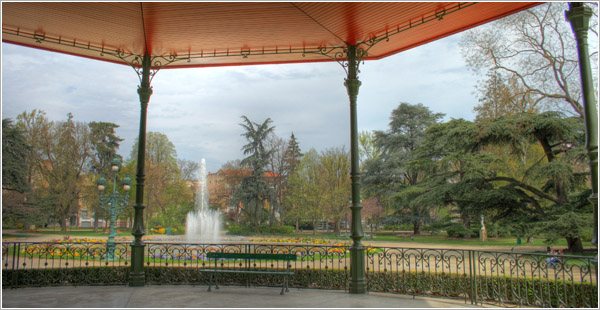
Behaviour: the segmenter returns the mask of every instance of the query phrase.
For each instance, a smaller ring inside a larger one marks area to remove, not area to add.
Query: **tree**
[[[2,187],[3,191],[8,190],[23,193],[29,189],[29,185],[26,172],[27,172],[27,155],[30,151],[23,132],[17,128],[11,119],[6,118],[2,120]]]
[[[300,148],[299,144],[293,132],[292,132],[289,140],[287,144],[287,148],[284,155],[284,165],[287,176],[294,172],[301,159],[303,155]]]
[[[320,178],[319,183],[321,183],[325,190],[322,198],[324,205],[327,218],[333,219],[335,226],[335,233],[340,234],[341,222],[348,216],[351,192],[350,169],[350,154],[343,148],[330,148],[323,151],[318,158],[319,164],[319,172]]]
[[[565,21],[564,12],[567,8],[567,3],[549,2],[499,20],[486,27],[477,27],[464,33],[460,43],[461,49],[468,66],[476,72],[490,72],[492,76],[499,74],[511,81],[517,82],[525,94],[531,98],[530,107],[541,111],[556,110],[571,113],[583,118],[583,110],[579,77],[577,50],[575,39],[569,26]],[[597,64],[597,45],[591,45],[591,63]],[[597,25],[597,14],[594,15],[591,30]]]
[[[473,109],[477,113],[476,120],[506,116],[510,116],[522,113],[530,113],[539,112],[529,92],[522,86],[517,78],[513,76],[506,78],[501,75],[499,71],[489,71],[487,74],[487,79],[484,84],[478,87],[478,95],[480,104]]]
[[[428,172],[418,165],[409,165],[417,156],[416,150],[423,142],[425,138],[425,129],[437,123],[443,114],[431,112],[428,108],[421,104],[413,105],[406,103],[401,103],[391,114],[388,132],[375,131],[375,144],[381,151],[381,156],[365,161],[365,177],[363,181],[366,191],[370,195],[375,195],[396,212],[396,219],[409,220],[413,225],[415,235],[420,233],[420,228],[423,221],[423,215],[429,213],[421,211],[415,213],[417,206],[405,204],[403,199],[398,199],[398,194],[410,186],[414,186],[422,182]],[[425,206],[419,206],[420,210]]]
[[[409,166],[417,167],[421,170],[428,172],[423,181],[413,188],[407,188],[395,199],[404,199],[405,203],[413,206],[413,214],[423,216],[428,215],[422,210],[427,206],[443,207],[450,204],[462,221],[465,227],[470,228],[472,216],[478,218],[483,213],[487,204],[476,196],[464,200],[462,193],[478,193],[482,190],[480,184],[470,182],[471,179],[485,177],[490,174],[490,167],[494,162],[494,158],[481,152],[477,138],[478,132],[474,123],[460,119],[455,119],[448,122],[434,125],[426,129],[426,137],[422,144],[416,152],[417,156],[410,162]]]
[[[190,209],[189,203],[193,201],[193,194],[191,189],[186,186],[185,182],[181,180],[181,175],[177,163],[177,153],[174,145],[165,134],[156,132],[148,132],[146,139],[146,155],[145,159],[146,175],[145,190],[144,192],[147,209],[146,214],[146,227],[149,229],[152,225],[166,224],[178,214],[185,216]],[[137,139],[133,146],[130,156],[129,165],[135,165],[137,157],[138,142]]]
[[[178,166],[181,173],[181,179],[185,181],[191,181],[199,179],[197,174],[200,168],[200,167],[199,163],[190,160],[184,159],[177,159],[177,166]]]
[[[20,222],[27,221],[31,222],[31,216],[38,213],[35,208],[26,207],[25,203],[25,194],[30,190],[30,186],[27,176],[27,154],[30,152],[29,147],[26,143],[24,133],[17,128],[11,119],[5,118],[2,122],[2,223],[4,227],[16,226]]]
[[[4,203],[10,205],[11,201],[21,205],[15,214],[18,219],[32,224],[48,223],[50,218],[55,219],[56,214],[53,209],[55,204],[53,195],[45,195],[42,191],[44,185],[41,168],[44,160],[44,155],[42,151],[42,144],[51,139],[51,130],[54,123],[48,120],[44,111],[38,110],[34,110],[29,113],[25,111],[17,116],[15,126],[17,130],[23,134],[24,142],[28,147],[26,150],[24,162],[26,163],[25,176],[32,191],[27,192],[24,197],[16,197],[13,194],[11,198]]]
[[[270,205],[272,210],[269,210],[269,222],[271,225],[277,221],[281,220],[281,216],[283,212],[282,208],[285,182],[288,173],[285,160],[285,155],[288,149],[288,142],[272,133],[267,139],[268,148],[270,155],[266,166],[267,170],[271,172],[269,176],[268,180],[272,187],[275,195],[275,198]]]
[[[48,120],[44,111],[34,109],[31,113],[24,112],[17,116],[16,128],[24,135],[25,144],[29,146],[29,148],[26,153],[25,161],[27,164],[26,176],[29,184],[33,184],[35,177],[40,173],[39,169],[44,157],[42,150],[42,144],[46,142],[51,138],[50,133],[52,127],[54,123]]]
[[[313,228],[313,233],[316,234],[317,221],[325,218],[324,197],[326,193],[327,189],[324,185],[319,162],[319,155],[314,149],[310,149],[303,157],[294,171],[288,179],[288,193],[285,198],[288,209],[286,212],[286,219],[290,219],[296,221],[296,231],[299,227],[299,222],[304,221],[308,221],[312,223]]]
[[[375,136],[373,132],[365,131],[361,131],[358,136],[359,144],[359,155],[362,168],[364,161],[372,160],[380,156],[382,152],[380,148],[376,145],[375,140]]]
[[[90,137],[93,148],[94,154],[95,155],[93,159],[90,163],[92,172],[106,176],[110,174],[110,162],[113,158],[118,157],[121,159],[117,152],[120,142],[124,140],[116,135],[115,130],[119,125],[107,122],[90,122],[88,126],[90,130]]]
[[[283,161],[283,170],[281,174],[282,178],[282,188],[281,192],[282,194],[281,201],[285,203],[285,196],[288,191],[288,185],[289,178],[295,171],[301,160],[303,156],[298,142],[293,132],[292,132],[285,151]],[[285,212],[288,208],[282,205],[281,210],[281,217],[283,220],[286,216]]]
[[[70,218],[77,212],[80,201],[83,197],[83,192],[85,185],[83,181],[92,155],[92,147],[89,129],[86,124],[73,121],[73,115],[69,113],[66,121],[57,123],[47,127],[42,117],[37,119],[39,127],[33,125],[30,135],[42,128],[47,129],[41,132],[43,135],[36,143],[38,157],[37,161],[40,180],[40,186],[36,187],[43,197],[52,197],[55,215],[60,219],[61,231],[66,231]],[[23,113],[19,119],[26,120],[32,120],[32,114]],[[23,126],[28,127],[24,121]]]
[[[383,218],[384,212],[383,206],[379,202],[378,197],[373,197],[365,199],[362,203],[363,207],[362,214],[365,220],[371,229],[371,235],[373,235],[375,230],[376,230],[380,223]]]
[[[116,153],[119,148],[119,143],[124,140],[116,135],[115,130],[119,125],[107,122],[90,122],[88,125],[90,132],[90,138],[92,146],[93,156],[90,162],[90,169],[93,174],[106,177],[109,182],[112,182],[112,178],[108,177],[112,175],[110,161],[116,157],[123,159]],[[94,231],[96,231],[99,223],[99,219],[103,216],[108,217],[104,209],[100,207],[98,192],[92,187],[85,196],[94,214]]]
[[[269,117],[261,124],[255,123],[249,120],[246,116],[242,116],[244,122],[240,124],[246,131],[241,135],[249,142],[242,147],[243,154],[248,156],[241,161],[242,165],[249,164],[255,172],[264,171],[264,168],[270,155],[270,151],[267,147],[267,139],[274,131],[275,127],[271,126],[272,121]],[[258,174],[262,176],[262,173]]]
[[[583,149],[584,131],[582,120],[577,117],[567,117],[557,112],[547,112],[539,114],[525,114],[508,118],[499,118],[492,122],[482,123],[478,128],[480,144],[492,144],[509,146],[513,152],[520,152],[522,143],[536,142],[543,151],[543,155],[532,166],[528,167],[524,178],[520,179],[499,175],[487,178],[486,182],[502,183],[506,189],[512,189],[531,205],[536,212],[547,221],[552,218],[556,220],[559,213],[573,211],[573,194],[583,190],[587,174],[582,162],[585,158]],[[583,251],[580,236],[575,237],[570,234],[566,237],[569,251],[578,252]]]
[[[256,226],[262,222],[265,214],[265,203],[271,203],[274,199],[274,192],[265,179],[265,167],[272,152],[267,147],[267,139],[273,132],[275,127],[269,126],[272,122],[269,117],[261,124],[255,123],[249,120],[246,116],[241,116],[244,122],[240,124],[246,131],[241,135],[245,137],[248,143],[242,147],[242,151],[247,157],[242,160],[240,164],[251,166],[253,171],[252,176],[244,178],[235,195],[234,202],[243,204],[242,210],[249,219],[252,224]]]

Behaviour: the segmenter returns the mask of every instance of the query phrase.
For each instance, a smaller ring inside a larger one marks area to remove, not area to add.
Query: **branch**
[[[538,213],[544,217],[546,215],[544,211],[541,207],[538,201],[532,197],[528,195],[523,191],[515,188],[515,189],[519,195],[532,204],[533,204],[534,208]]]
[[[537,196],[559,204],[560,203],[559,199],[556,198],[549,195],[534,187],[517,180],[509,177],[496,177],[487,179],[484,180],[489,182],[498,181],[505,181],[513,184],[531,192],[532,193]]]

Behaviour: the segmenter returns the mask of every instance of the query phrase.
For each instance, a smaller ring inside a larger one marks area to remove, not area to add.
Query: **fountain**
[[[199,186],[196,192],[195,202],[196,210],[188,212],[186,223],[186,241],[191,242],[216,243],[220,241],[221,227],[221,217],[218,211],[209,209],[209,195],[207,185],[207,176],[205,159],[203,158],[200,163],[199,176]]]

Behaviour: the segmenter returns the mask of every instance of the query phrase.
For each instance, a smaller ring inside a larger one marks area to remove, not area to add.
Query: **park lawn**
[[[443,244],[462,245],[460,244],[469,245],[492,246],[518,246],[516,237],[502,238],[489,238],[487,242],[480,241],[478,238],[472,238],[468,239],[462,238],[452,238],[442,235],[432,235],[414,236],[413,240],[409,237],[400,237],[388,235],[376,235],[375,238],[365,240],[366,243],[370,240],[377,241],[394,241],[403,242],[420,243]],[[526,238],[522,238],[522,242],[520,246],[567,246],[566,239],[560,239],[553,243],[547,244],[543,238],[534,238],[534,243],[526,243]],[[591,242],[587,241],[583,241],[583,246],[592,246]]]
[[[367,243],[371,241],[404,242],[409,243],[466,245],[493,246],[554,246],[567,247],[566,239],[560,239],[553,243],[549,244],[545,243],[544,238],[534,238],[534,243],[526,243],[526,239],[523,237],[521,245],[517,245],[517,240],[515,237],[505,238],[489,238],[488,242],[483,242],[476,238],[467,239],[461,238],[451,238],[444,235],[426,235],[414,236],[412,241],[410,237],[398,237],[386,231],[377,231],[374,238],[364,238],[363,242]],[[70,230],[66,232],[62,232],[57,228],[45,228],[35,232],[30,232],[22,233],[31,235],[35,234],[58,235],[74,237],[107,237],[108,233],[101,229],[96,232],[91,228],[79,228],[75,230]],[[308,231],[303,233],[294,233],[282,235],[278,235],[275,237],[306,237],[329,240],[346,240],[350,241],[351,237],[334,235],[329,232],[320,232],[314,235]],[[116,236],[131,236],[130,229],[120,228]],[[591,241],[584,241],[582,246],[592,246]],[[269,236],[265,235],[256,237],[263,238]]]
[[[93,232],[93,228],[78,228],[75,230],[69,230],[63,233],[59,228],[53,229],[49,229],[40,229],[36,231],[25,233],[31,235],[35,234],[48,235],[57,235],[79,237],[108,237],[108,229],[99,228],[97,232]],[[118,231],[117,236],[131,236],[131,230],[124,228],[119,228]]]

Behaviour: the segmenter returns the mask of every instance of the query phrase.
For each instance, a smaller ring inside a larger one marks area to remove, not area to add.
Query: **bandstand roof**
[[[541,2],[282,2],[38,2],[2,2],[2,41],[31,47],[124,64],[132,62],[127,58],[132,55],[144,55],[147,50],[152,57],[161,56],[169,60],[168,68],[332,61],[332,57],[342,57],[338,52],[347,44],[361,44],[369,48],[365,59],[379,59],[453,34],[534,6]]]

